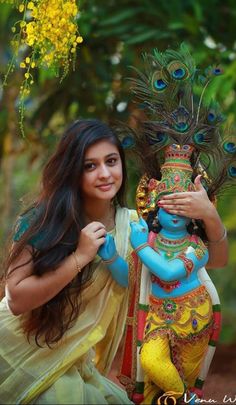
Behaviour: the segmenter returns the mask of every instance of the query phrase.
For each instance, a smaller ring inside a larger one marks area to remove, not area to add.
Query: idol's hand
[[[134,249],[141,245],[142,244],[147,242],[148,240],[148,232],[149,234],[148,226],[145,220],[141,217],[138,222],[131,222],[130,224],[131,228],[130,239],[131,244]]]
[[[199,253],[197,249],[194,249],[194,253],[197,259],[197,264],[198,268],[204,267],[207,263],[209,259],[209,254],[207,249],[201,250],[202,253],[201,253],[199,258]]]
[[[100,257],[104,260],[109,260],[113,258],[116,254],[116,248],[114,239],[112,236],[112,235],[107,234],[105,238],[105,242],[101,245],[97,252]]]
[[[164,209],[168,212],[175,215],[184,216],[193,219],[200,219],[204,221],[207,217],[214,215],[215,208],[209,199],[206,191],[201,183],[201,175],[198,175],[195,179],[194,183],[196,190],[192,192],[181,192],[163,196],[161,200],[158,202],[158,206]]]

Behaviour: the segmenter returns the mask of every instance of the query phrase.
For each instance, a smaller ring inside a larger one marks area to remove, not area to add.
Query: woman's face
[[[119,152],[116,146],[108,141],[104,140],[101,140],[89,147],[85,153],[84,162],[84,168],[81,181],[81,189],[83,197],[85,200],[89,198],[95,200],[110,200],[116,195],[122,184],[122,164]]]

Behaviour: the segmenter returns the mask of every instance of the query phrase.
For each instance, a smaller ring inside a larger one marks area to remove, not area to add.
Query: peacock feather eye
[[[165,90],[168,86],[168,81],[164,75],[163,71],[155,71],[152,77],[152,86],[154,91],[161,92]]]
[[[180,132],[185,132],[189,127],[189,125],[185,122],[180,122],[178,123],[174,126],[176,130],[178,130]]]
[[[133,138],[130,136],[126,136],[126,138],[125,136],[121,142],[122,146],[124,149],[128,149],[132,147],[132,145],[133,147],[135,143]]]
[[[152,145],[157,144],[155,145],[162,144],[164,145],[167,141],[168,139],[168,135],[164,133],[160,132],[157,132],[157,133],[150,136],[147,135],[147,139],[149,144]]]
[[[208,122],[214,122],[216,118],[216,116],[213,112],[209,112],[208,116],[207,117]]]
[[[178,61],[172,61],[172,62],[168,64],[167,69],[171,77],[175,80],[184,80],[188,78],[189,76],[189,71],[186,65]]]
[[[167,87],[167,85],[162,79],[158,79],[156,80],[155,80],[153,84],[156,90],[162,91],[163,90]]]
[[[156,136],[157,142],[162,142],[167,140],[167,136],[166,134],[161,132],[157,132]]]
[[[226,142],[223,144],[223,148],[226,152],[231,153],[235,153],[236,151],[236,144],[232,142]]]
[[[193,136],[194,143],[195,142],[197,144],[203,144],[205,140],[205,134],[201,132],[198,133]]]
[[[214,75],[219,75],[223,74],[223,70],[222,69],[218,67],[219,68],[214,68],[212,72]]]
[[[231,177],[236,177],[236,167],[234,166],[230,166],[228,169],[228,175]]]
[[[186,73],[185,69],[181,68],[177,68],[179,69],[174,70],[172,73],[173,78],[178,79],[176,80],[184,78]]]

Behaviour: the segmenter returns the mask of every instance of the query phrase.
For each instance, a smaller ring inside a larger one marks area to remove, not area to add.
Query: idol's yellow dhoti
[[[144,392],[145,403],[151,403],[150,399],[160,390],[165,392],[174,391],[177,398],[182,396],[186,387],[190,387],[194,386],[195,381],[198,376],[202,361],[206,352],[212,328],[212,303],[209,295],[204,286],[201,286],[185,295],[177,298],[165,299],[160,299],[150,296],[150,307],[146,322],[145,335],[140,356],[141,364],[146,375],[145,394]]]

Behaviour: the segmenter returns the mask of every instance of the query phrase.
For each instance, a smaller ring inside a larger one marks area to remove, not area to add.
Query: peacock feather
[[[197,66],[187,46],[183,43],[178,50],[167,49],[164,53],[154,49],[152,54],[143,53],[143,70],[133,69],[136,78],[130,78],[131,88],[135,101],[142,106],[142,117],[130,131],[129,137],[133,139],[132,143],[142,163],[143,171],[152,178],[156,169],[156,179],[160,174],[160,169],[162,162],[163,151],[169,144],[188,145],[194,146],[194,152],[191,158],[194,176],[201,172],[205,174],[206,186],[209,196],[219,193],[219,191],[228,187],[236,181],[236,145],[234,139],[227,140],[222,129],[224,118],[219,105],[214,101],[207,101],[206,93],[210,83],[218,76],[224,73],[220,66],[210,66],[202,72]]]

